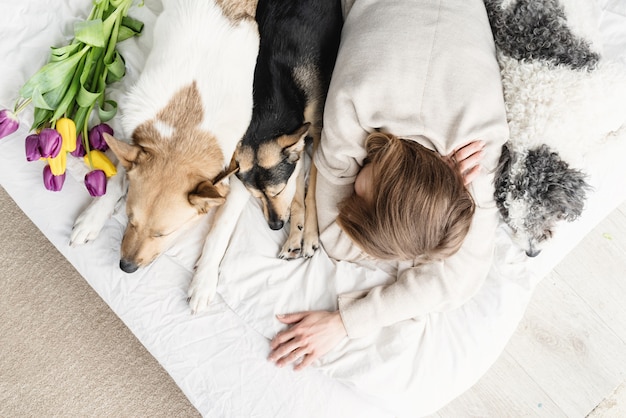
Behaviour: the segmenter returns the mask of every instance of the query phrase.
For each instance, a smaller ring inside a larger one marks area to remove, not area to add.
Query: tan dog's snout
[[[120,269],[127,273],[132,273],[136,271],[140,268],[148,265],[161,254],[164,250],[163,246],[157,241],[168,241],[163,237],[149,237],[147,233],[129,224],[124,234],[122,241],[120,255]]]
[[[141,267],[145,267],[152,263],[165,249],[160,246],[155,244],[155,239],[149,239],[142,242],[134,242],[125,238],[122,243],[122,249],[119,263],[120,269],[127,273],[133,273]],[[133,247],[133,245],[125,244],[126,243],[130,243],[139,244],[135,251],[124,250],[125,247]]]

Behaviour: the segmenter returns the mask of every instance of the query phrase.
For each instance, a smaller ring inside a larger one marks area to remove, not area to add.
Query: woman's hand
[[[272,340],[270,346],[272,350],[268,359],[275,362],[278,367],[282,367],[291,363],[301,360],[294,368],[294,370],[301,370],[334,348],[347,334],[340,315],[338,311],[331,312],[327,311],[309,311],[282,315],[277,315],[278,320],[285,324],[291,325],[288,329],[277,334]]]
[[[484,155],[483,149],[485,144],[484,141],[478,140],[458,148],[448,155],[443,157],[444,161],[454,170],[458,170],[464,180],[464,184],[467,185],[473,181],[479,173],[481,168],[480,163]]]

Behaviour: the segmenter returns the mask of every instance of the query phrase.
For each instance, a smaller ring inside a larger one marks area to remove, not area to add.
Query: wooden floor
[[[626,201],[591,232],[538,286],[525,316],[501,357],[485,376],[470,390],[432,417],[626,417]]]

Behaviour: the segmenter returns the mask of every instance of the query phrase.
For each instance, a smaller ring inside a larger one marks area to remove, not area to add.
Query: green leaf
[[[35,106],[40,108],[55,111],[53,110],[57,109],[68,89],[70,83],[68,82],[48,92],[41,92],[36,88],[33,92],[32,100]]]
[[[127,16],[122,19],[118,34],[117,43],[124,41],[138,35],[142,32],[144,24],[140,21]]]
[[[116,9],[104,20],[103,25],[104,33],[106,37],[107,41],[110,38],[114,28],[115,24],[119,17],[120,11],[120,9]]]
[[[93,92],[86,89],[84,85],[81,84],[78,93],[76,97],[76,101],[79,107],[89,107],[93,105],[103,92],[99,91]]]
[[[42,94],[52,90],[62,85],[69,83],[73,74],[73,69],[78,63],[81,58],[86,52],[89,47],[84,48],[67,59],[61,61],[51,62],[43,66],[38,72],[34,74],[20,90],[20,95],[25,98],[31,98],[34,90],[36,89]]]
[[[98,108],[98,114],[100,119],[103,123],[108,121],[112,119],[116,114],[118,105],[115,101],[111,100],[107,100],[104,102],[104,106]],[[109,109],[104,109],[108,106],[105,105],[109,105]]]
[[[52,117],[52,120],[56,120],[68,112],[68,110],[76,98],[80,85],[80,79],[83,69],[85,65],[85,60],[82,60],[79,64],[74,74],[71,82],[63,98],[56,107],[56,109]]]
[[[51,48],[51,56],[50,61],[52,62],[57,61],[61,61],[68,58],[73,54],[77,52],[82,45],[79,43],[73,43],[63,47],[55,48]]]
[[[96,47],[104,47],[106,43],[106,38],[104,29],[104,25],[101,19],[96,19],[94,20],[89,20],[76,23],[74,27],[75,39],[88,45]]]
[[[127,2],[129,0],[110,0],[110,4],[115,7],[118,7],[123,3]]]
[[[69,83],[68,85],[64,85],[44,94],[45,101],[48,103],[53,111],[58,108],[69,87]]]
[[[106,64],[108,71],[106,79],[106,83],[110,83],[118,81],[122,79],[125,74],[125,63],[122,55],[115,51],[114,58],[110,64]]]
[[[124,16],[121,21],[121,25],[130,29],[137,34],[141,33],[143,29],[144,25],[144,23],[143,22],[133,18],[129,16]]]
[[[137,33],[125,26],[120,26],[116,43],[122,42],[135,36],[139,34]]]
[[[104,88],[100,88],[99,78],[102,78],[98,67],[103,67],[101,63],[103,48],[94,48],[87,54],[85,65],[81,73],[80,78],[79,87],[76,99],[78,106],[83,107],[92,107],[95,102],[104,93]]]
[[[37,89],[35,89],[32,94],[31,98],[34,105],[34,106],[38,108],[52,111],[54,108],[49,104],[48,103],[41,92]]]
[[[104,52],[104,48],[92,48],[86,56],[85,65],[80,78],[81,84],[85,85],[87,88],[91,88],[96,84],[93,82],[94,74],[101,66],[100,71],[103,67],[102,60],[102,56]]]
[[[52,111],[35,107],[34,112],[34,121],[32,127],[31,125],[31,130],[37,130],[43,127],[46,123],[50,121],[52,115]]]

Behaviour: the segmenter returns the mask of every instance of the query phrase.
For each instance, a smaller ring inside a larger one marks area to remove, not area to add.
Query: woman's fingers
[[[480,150],[468,156],[463,159],[456,158],[457,162],[458,169],[462,174],[466,171],[471,169],[474,167],[479,165],[484,155],[484,151]]]
[[[471,169],[470,170],[463,173],[463,177],[464,185],[466,186],[472,182],[478,175],[480,173],[480,169],[481,169],[480,165],[476,165]]]
[[[485,154],[483,150],[485,143],[481,140],[476,140],[455,150],[445,158],[446,161],[451,167],[459,172],[463,178],[464,184],[468,185],[477,177],[480,172],[480,163]]]
[[[300,359],[306,357],[306,354],[302,348],[297,348],[291,351],[285,356],[276,361],[276,365],[280,367],[282,367],[291,363],[295,362]]]
[[[295,335],[294,328],[290,328],[286,330],[278,333],[272,340],[269,347],[273,350],[281,344],[292,339]],[[281,322],[287,324],[293,324],[298,322],[302,320],[307,314],[307,312],[297,312],[299,313],[284,314],[280,314],[276,315],[277,319]]]
[[[292,339],[279,345],[273,349],[268,358],[268,360],[277,362],[284,357],[295,351],[299,349],[299,343],[296,339]]]
[[[453,153],[457,161],[461,161],[471,156],[476,153],[481,151],[484,147],[485,143],[481,140],[477,140],[471,142],[468,144],[458,148],[452,152]]]
[[[294,338],[295,334],[293,330],[291,328],[284,331],[280,332],[271,340],[270,347],[273,351],[274,350],[279,346],[284,343]]]
[[[276,315],[277,319],[281,322],[287,324],[292,324],[301,320],[309,313],[307,312],[298,312],[296,313],[284,314],[280,314]]]
[[[303,369],[307,367],[312,364],[315,360],[317,360],[318,356],[313,354],[308,354],[306,355],[305,355],[300,363],[294,367],[294,370],[298,371]]]

